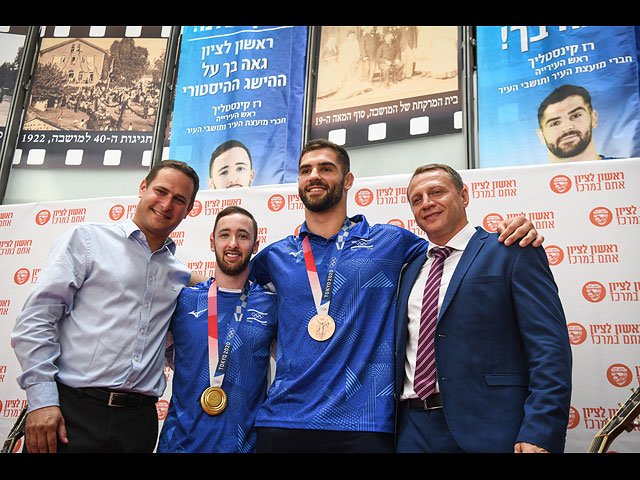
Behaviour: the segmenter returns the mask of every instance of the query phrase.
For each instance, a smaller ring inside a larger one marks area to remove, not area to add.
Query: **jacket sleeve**
[[[562,452],[564,448],[571,396],[572,366],[572,357],[565,317],[557,289],[544,249],[530,247],[520,248],[512,271],[512,297],[523,344],[528,363],[529,377],[529,392],[524,405],[524,417],[517,440],[534,444],[553,452]]]

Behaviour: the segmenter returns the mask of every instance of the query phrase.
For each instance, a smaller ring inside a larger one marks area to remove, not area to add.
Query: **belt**
[[[75,392],[78,396],[85,395],[101,402],[110,407],[138,407],[157,403],[157,397],[149,396],[134,392],[128,392],[111,390],[107,389],[90,387],[82,388],[72,388],[58,382],[58,386]]]
[[[405,404],[408,408],[412,408],[426,410],[431,410],[435,409],[442,408],[442,405],[439,393],[434,393],[428,397],[424,400],[417,398],[411,398],[403,401],[402,404]]]

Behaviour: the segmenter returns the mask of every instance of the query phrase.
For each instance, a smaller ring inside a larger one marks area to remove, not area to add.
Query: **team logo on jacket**
[[[255,321],[263,325],[266,325],[268,320],[267,318],[268,316],[268,312],[262,312],[258,310],[254,309],[248,309],[247,312],[248,314],[247,321]]]

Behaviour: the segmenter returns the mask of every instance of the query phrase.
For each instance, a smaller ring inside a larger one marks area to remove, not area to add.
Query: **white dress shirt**
[[[468,222],[465,227],[454,236],[446,245],[439,246],[430,242],[427,254],[427,259],[421,268],[410,294],[408,304],[408,330],[406,350],[404,385],[401,400],[418,397],[413,388],[417,350],[423,295],[429,272],[433,259],[432,249],[446,246],[453,249],[450,255],[445,259],[438,300],[438,315],[447,290],[448,285],[466,246],[477,230]]]

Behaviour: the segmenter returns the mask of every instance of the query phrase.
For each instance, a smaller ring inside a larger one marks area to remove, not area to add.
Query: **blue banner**
[[[295,26],[233,26],[217,27],[185,26],[183,30],[171,131],[169,157],[190,164],[199,174],[202,188],[222,188],[295,182],[297,177],[297,165],[302,139],[307,41],[307,27]]]
[[[477,30],[478,80],[479,167],[493,167],[640,156],[640,116],[637,37],[639,27],[629,26],[478,26]]]

